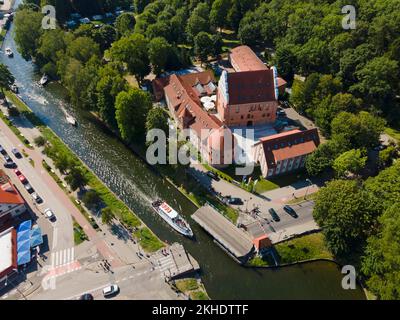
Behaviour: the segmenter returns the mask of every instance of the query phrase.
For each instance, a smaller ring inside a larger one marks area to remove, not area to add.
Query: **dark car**
[[[228,198],[227,203],[233,205],[242,205],[243,203],[243,201],[239,198],[231,197],[233,198]]]
[[[207,174],[208,176],[217,181],[221,180],[220,179],[217,174],[212,171],[208,171]]]
[[[276,113],[277,116],[280,117],[285,117],[286,115],[285,109],[284,111],[282,108],[278,108],[278,109]]]
[[[4,155],[5,153],[6,155],[6,150],[0,145],[0,153]]]
[[[29,192],[27,193],[31,193],[30,194],[34,192],[34,190],[30,184],[28,183],[24,185],[25,189]]]
[[[8,163],[4,163],[4,167],[9,169],[13,169],[17,168],[17,167],[16,163],[12,162],[6,162]]]
[[[18,159],[22,158],[22,156],[18,149],[14,148],[13,147],[12,152]]]
[[[280,222],[280,218],[276,211],[272,208],[271,207],[268,211],[270,214],[273,220],[278,222],[279,220]]]
[[[298,216],[295,210],[291,207],[287,205],[286,204],[283,208],[288,214],[295,218],[299,217]]]
[[[5,157],[4,158],[7,163],[9,163],[13,162],[13,161],[9,155],[7,154],[3,156]]]
[[[82,296],[80,296],[79,300],[94,300],[94,299],[93,295],[89,293],[87,293],[83,294]]]

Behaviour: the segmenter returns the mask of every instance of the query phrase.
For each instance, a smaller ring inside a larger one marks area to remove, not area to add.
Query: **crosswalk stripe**
[[[63,259],[61,265],[66,265],[64,264],[68,263],[67,258],[67,249],[64,249],[63,252]]]
[[[51,253],[51,267],[54,268],[55,264],[55,254],[53,253]]]

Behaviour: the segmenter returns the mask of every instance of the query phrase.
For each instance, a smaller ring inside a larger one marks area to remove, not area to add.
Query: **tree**
[[[209,27],[209,12],[208,5],[205,3],[199,3],[195,9],[194,9],[189,18],[187,22],[186,31],[187,36],[189,41],[191,42],[194,40],[195,36],[201,32],[209,32],[210,28]]]
[[[395,95],[396,90],[398,87],[397,81],[399,74],[399,66],[397,61],[390,60],[386,57],[377,57],[370,61],[361,69],[355,72],[358,82],[350,87],[350,91],[371,100],[375,101],[381,105],[388,99],[392,99]]]
[[[88,179],[86,175],[81,167],[75,165],[71,168],[69,173],[65,178],[65,180],[69,185],[72,190],[72,191],[76,191],[78,189],[83,189],[86,185],[88,183]]]
[[[377,212],[376,206],[373,197],[359,186],[357,181],[353,180],[336,180],[328,182],[326,186],[320,189],[315,204],[313,215],[317,223],[322,229],[329,248],[334,255],[341,256],[360,246],[367,237],[371,233]]]
[[[55,167],[62,173],[65,173],[67,169],[71,166],[72,162],[70,157],[65,153],[59,153],[56,157],[55,161],[54,162]]]
[[[362,155],[362,151],[359,149],[352,149],[345,152],[338,156],[333,162],[333,168],[336,172],[338,176],[343,178],[347,176],[351,173],[356,175],[360,170],[364,168],[368,157]]]
[[[111,209],[112,208],[106,207],[101,210],[102,223],[105,224],[110,224],[112,221],[114,217],[114,215]]]
[[[146,120],[146,128],[147,132],[153,129],[159,129],[165,132],[165,134],[168,134],[169,129],[168,122],[168,118],[169,118],[167,113],[163,108],[159,107],[153,107],[148,113]]]
[[[43,32],[42,23],[43,15],[39,12],[34,11],[29,9],[25,9],[21,10],[18,10],[15,16],[14,22],[15,28],[15,36],[14,38],[18,47],[18,49],[21,54],[25,59],[29,59],[35,55],[39,40]]]
[[[115,101],[118,93],[126,89],[127,85],[126,80],[118,74],[106,74],[101,77],[96,86],[97,104],[97,109],[102,120],[106,122],[107,124],[113,128],[116,128],[117,126],[115,115]]]
[[[140,84],[144,78],[150,71],[150,63],[148,55],[148,41],[143,35],[134,33],[134,34],[122,38],[114,43],[111,48],[111,57],[118,61],[126,64],[129,72],[133,74]]]
[[[379,219],[380,229],[378,234],[368,238],[367,245],[362,261],[362,272],[370,278],[367,281],[368,289],[372,291],[379,299],[390,300],[400,300],[400,279],[399,275],[400,255],[400,202],[396,202],[390,208],[389,207]]]
[[[194,41],[194,49],[195,55],[199,58],[202,63],[207,61],[208,60],[208,56],[212,54],[213,52],[213,41],[209,33],[204,32],[200,32],[195,36]]]
[[[110,25],[104,25],[99,28],[94,30],[92,34],[92,36],[94,40],[99,46],[102,52],[103,52],[111,47],[112,43],[115,41],[116,37],[116,32],[114,28]]]
[[[42,136],[37,136],[36,138],[35,136],[34,142],[36,146],[40,147],[44,146],[47,142],[46,138],[45,138]]]
[[[138,14],[142,13],[144,9],[150,2],[150,0],[134,0],[133,3],[135,12]]]
[[[338,135],[345,138],[353,148],[366,148],[368,149],[379,144],[380,134],[384,131],[385,122],[384,120],[365,111],[362,111],[357,114],[353,114],[348,112],[340,112],[333,120],[331,126],[332,138]]]
[[[86,207],[91,210],[96,208],[99,204],[101,200],[99,195],[98,194],[95,190],[87,190],[89,191],[85,192],[82,198],[82,200]]]
[[[15,80],[13,76],[9,70],[8,69],[6,65],[0,63],[0,89],[3,97],[4,95],[4,90],[9,90],[11,85],[13,84]]]
[[[118,127],[122,138],[128,142],[139,141],[144,137],[145,129],[146,116],[152,105],[151,98],[149,94],[137,88],[131,88],[128,92],[124,91],[119,93],[116,99],[116,118]]]
[[[165,69],[167,62],[172,50],[172,48],[165,38],[160,37],[156,37],[151,40],[149,44],[148,54],[150,62],[153,67],[153,72],[157,75],[161,74],[161,72]]]
[[[135,17],[132,13],[123,13],[119,16],[118,16],[115,22],[115,30],[116,28],[118,38],[120,38],[128,34],[133,33],[136,22]]]
[[[310,109],[312,110],[312,103],[314,99],[314,95],[319,83],[321,75],[314,73],[307,77],[307,79],[303,82],[299,80],[295,80],[293,84],[292,91],[290,98],[291,103],[293,104],[298,112],[303,113]]]
[[[398,151],[396,146],[394,145],[389,145],[386,149],[382,150],[379,152],[378,165],[380,169],[382,169],[390,166],[393,162],[398,156]]]
[[[88,62],[92,56],[100,57],[100,51],[99,46],[93,39],[86,37],[78,37],[69,44],[67,48],[67,55],[72,58],[82,63]]]
[[[231,0],[215,0],[212,5],[210,13],[210,24],[217,28],[219,27],[223,27],[227,25],[227,15],[230,8],[232,4],[231,5]]]
[[[296,45],[285,43],[279,43],[276,49],[276,53],[273,59],[273,63],[277,68],[280,75],[287,81],[291,81],[294,77],[295,72],[297,63],[297,59],[296,52],[298,51],[298,47]]]
[[[306,169],[309,175],[316,176],[323,173],[331,168],[333,164],[333,160],[340,154],[348,149],[347,141],[342,137],[338,136],[334,139],[330,140],[318,146],[318,147],[314,152],[307,156],[305,164]]]

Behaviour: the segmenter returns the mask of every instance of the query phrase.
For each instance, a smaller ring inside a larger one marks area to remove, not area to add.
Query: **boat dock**
[[[215,241],[239,263],[244,263],[247,259],[249,255],[253,250],[253,245],[252,240],[247,233],[234,225],[215,209],[209,205],[205,205],[196,211],[192,216],[193,219],[212,236],[214,237]]]

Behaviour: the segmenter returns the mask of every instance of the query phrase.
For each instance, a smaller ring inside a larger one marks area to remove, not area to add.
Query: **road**
[[[167,299],[179,299],[176,293],[170,289],[169,285],[164,282],[164,277],[158,268],[153,268],[151,262],[144,260],[134,265],[125,266],[117,268],[113,271],[115,273],[108,272],[106,273],[101,269],[96,268],[93,264],[77,271],[57,278],[56,285],[56,290],[46,290],[42,289],[33,295],[28,297],[28,299],[35,300],[77,300],[82,294],[87,293],[92,294],[95,300],[103,300],[102,289],[111,284],[117,284],[121,291],[115,296],[107,299],[146,299],[150,300]]]

